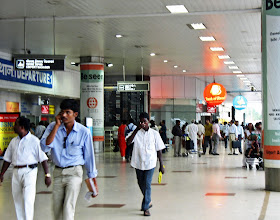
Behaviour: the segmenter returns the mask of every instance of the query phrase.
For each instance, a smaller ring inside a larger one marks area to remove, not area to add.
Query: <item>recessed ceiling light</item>
[[[186,70],[183,70],[183,72],[186,72]]]
[[[238,77],[245,77],[245,75],[235,75]]]
[[[217,57],[220,59],[230,59],[230,56],[228,55],[221,55]]]
[[[215,41],[215,38],[212,36],[205,36],[207,37],[202,36],[200,37],[199,37],[201,41]]]
[[[242,82],[244,83],[250,83],[250,81],[249,80],[245,80],[245,81]]]
[[[235,64],[235,62],[233,61],[224,61],[224,64],[228,65],[233,64]]]
[[[167,63],[168,61],[169,60],[164,60],[164,63]]]
[[[71,62],[71,65],[75,65],[76,63],[75,62]]]
[[[210,50],[213,51],[223,51],[225,50],[221,47],[210,47]]]
[[[240,80],[247,80],[249,79],[245,77],[241,77],[243,78],[240,78]]]
[[[191,24],[187,24],[187,26],[191,29],[199,30],[206,29],[205,25],[202,23],[195,23]]]
[[[124,37],[120,34],[116,34],[115,37],[117,38],[121,38]]]
[[[237,74],[241,74],[243,72],[241,71],[233,71],[233,73]]]
[[[174,65],[174,68],[178,68],[178,66],[176,65]]]
[[[155,56],[157,54],[153,53],[150,53],[150,56]]]
[[[239,69],[238,66],[228,66],[229,69]]]
[[[184,5],[167,5],[166,8],[172,13],[188,13],[188,11]]]

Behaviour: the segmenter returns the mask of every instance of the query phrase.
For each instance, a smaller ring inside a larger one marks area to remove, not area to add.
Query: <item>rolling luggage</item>
[[[190,140],[186,140],[186,150],[193,150],[194,149],[194,145],[193,141],[189,139]]]

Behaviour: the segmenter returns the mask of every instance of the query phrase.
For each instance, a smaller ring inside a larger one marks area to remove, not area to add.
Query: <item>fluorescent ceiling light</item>
[[[212,36],[205,36],[207,37],[203,36],[201,36],[199,37],[201,41],[215,41],[215,38]]]
[[[248,80],[244,80],[246,81],[243,81],[243,83],[252,83]]]
[[[188,11],[184,5],[167,5],[166,8],[172,13],[188,13]]]
[[[235,64],[235,62],[233,61],[224,61],[224,64],[228,65]]]
[[[233,73],[237,74],[241,74],[243,72],[241,71],[233,71]]]
[[[245,77],[245,75],[235,75],[238,77]]]
[[[239,69],[238,66],[228,66],[229,69]]]
[[[230,59],[230,56],[228,55],[221,55],[217,57],[220,59]]]
[[[107,66],[109,67],[113,67],[113,64],[112,63],[108,63]]]
[[[150,56],[155,56],[156,54],[155,53],[151,53]]]
[[[174,65],[174,68],[178,68],[178,66],[176,65]]]
[[[247,80],[249,79],[245,77],[241,77],[243,78],[240,78],[240,80]]]
[[[210,50],[213,51],[223,51],[225,50],[221,47],[210,47]]]
[[[122,38],[123,36],[119,34],[116,34],[115,37],[118,38]]]
[[[205,25],[202,23],[195,23],[188,25],[189,26],[193,29],[198,30],[206,29]]]
[[[186,71],[187,70],[183,70],[184,74]]]
[[[164,60],[164,63],[167,63],[168,61],[169,60]]]
[[[75,62],[71,62],[71,65],[75,65],[76,63]]]

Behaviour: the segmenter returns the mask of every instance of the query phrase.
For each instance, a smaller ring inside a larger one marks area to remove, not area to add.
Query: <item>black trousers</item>
[[[240,135],[242,134],[238,135],[238,141],[242,141],[242,135]],[[242,150],[241,147],[242,149],[242,145],[241,143],[239,150],[240,154],[242,154]]]
[[[129,145],[127,145],[125,154],[125,158],[128,160],[130,160],[130,157],[131,159],[133,149],[134,143],[133,143]]]
[[[210,145],[209,152],[210,155],[212,152],[212,141],[210,136],[205,136],[203,148],[203,152],[205,155],[206,152],[206,148],[208,147],[208,143]]]

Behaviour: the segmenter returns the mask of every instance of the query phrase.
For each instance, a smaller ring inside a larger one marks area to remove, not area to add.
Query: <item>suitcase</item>
[[[190,150],[194,149],[194,145],[193,141],[189,139],[190,140],[186,140],[186,150]]]
[[[241,147],[241,141],[232,141],[232,148],[235,149],[240,149]]]

